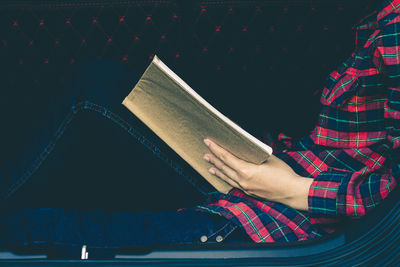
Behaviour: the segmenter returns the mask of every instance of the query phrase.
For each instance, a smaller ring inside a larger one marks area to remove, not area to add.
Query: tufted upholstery
[[[318,107],[319,92],[327,74],[349,54],[353,47],[351,26],[374,8],[379,0],[313,0],[189,1],[156,0],[146,1],[83,1],[8,1],[0,3],[0,43],[1,93],[0,102],[4,125],[3,134],[11,136],[16,140],[25,134],[22,127],[34,123],[43,103],[60,94],[66,74],[85,60],[103,58],[121,62],[141,74],[155,53],[208,100],[249,131],[260,137],[264,131],[284,131],[293,135],[300,135],[309,131]]]

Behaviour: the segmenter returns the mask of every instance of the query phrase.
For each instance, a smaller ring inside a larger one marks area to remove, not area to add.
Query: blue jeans
[[[89,247],[108,248],[123,245],[142,245],[176,243],[195,243],[203,241],[214,242],[216,236],[226,242],[250,241],[241,229],[223,217],[190,211],[174,211],[178,208],[202,204],[213,189],[189,166],[121,104],[123,99],[132,89],[139,76],[117,63],[99,60],[86,63],[70,76],[59,96],[51,98],[42,117],[36,121],[34,129],[27,129],[30,135],[15,152],[0,165],[0,190],[2,214],[2,235],[0,242],[4,245],[10,244],[19,245],[51,244],[72,247],[80,247],[85,244]]]

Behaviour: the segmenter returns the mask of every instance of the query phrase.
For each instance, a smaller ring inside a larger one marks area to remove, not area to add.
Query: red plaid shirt
[[[329,76],[321,97],[322,106],[316,126],[308,136],[297,141],[281,134],[274,143],[273,138],[268,138],[268,142],[276,151],[276,155],[287,163],[301,176],[314,178],[308,197],[309,208],[308,212],[300,212],[282,204],[258,199],[246,195],[236,188],[226,195],[217,193],[210,196],[210,204],[196,209],[222,215],[242,226],[254,242],[296,241],[309,239],[335,231],[339,222],[364,215],[379,204],[395,187],[400,176],[400,17],[400,0],[385,0],[379,9],[355,26],[356,34],[356,51]]]

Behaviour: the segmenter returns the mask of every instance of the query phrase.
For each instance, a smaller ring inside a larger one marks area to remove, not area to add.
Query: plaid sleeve
[[[400,178],[399,169],[399,162],[392,162],[393,169],[372,169],[367,166],[358,172],[331,171],[327,172],[321,172],[314,180],[310,188],[308,201],[309,203],[309,211],[315,215],[343,215],[351,217],[360,217],[380,203],[393,189]],[[400,17],[397,17],[384,27],[377,39],[376,48],[374,55],[374,60],[384,76],[384,80],[387,86],[387,99],[385,103],[384,110],[385,126],[387,134],[387,141],[392,151],[400,147]]]
[[[397,16],[392,22],[385,26],[377,42],[377,50],[375,54],[375,61],[381,63],[380,67],[385,76],[385,81],[388,86],[388,98],[385,104],[384,110],[386,133],[387,131],[387,137],[393,149],[400,147],[400,16]]]
[[[353,173],[337,171],[321,172],[314,180],[310,188],[308,198],[309,212],[314,215],[344,215],[350,217],[361,217],[367,212],[375,207],[392,191],[396,184],[396,179],[400,179],[398,171],[395,173],[389,169],[387,174],[378,174],[373,172],[367,175],[360,172]]]

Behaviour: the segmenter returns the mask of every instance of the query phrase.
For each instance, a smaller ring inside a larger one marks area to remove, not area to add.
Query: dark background
[[[264,141],[266,131],[274,133],[283,132],[297,138],[312,131],[319,108],[319,97],[327,75],[354,50],[354,33],[352,26],[375,9],[381,1],[373,0],[331,0],[185,1],[99,1],[1,1],[0,6],[0,94],[1,136],[0,160],[3,160],[29,136],[29,128],[39,121],[47,103],[61,94],[65,80],[72,71],[85,61],[99,58],[120,62],[136,73],[142,74],[155,54],[214,106],[251,133]],[[88,151],[104,140],[95,139],[87,133],[81,137]],[[97,186],[97,192],[106,192],[111,183],[99,183],[87,180],[83,186],[90,187]],[[115,166],[94,173],[100,181],[109,179]],[[51,186],[66,187],[68,183],[54,182]],[[54,190],[52,197],[58,195],[60,191]],[[85,191],[81,191],[76,195],[81,198]],[[118,185],[113,188],[118,196]],[[87,155],[82,149],[81,156]]]

